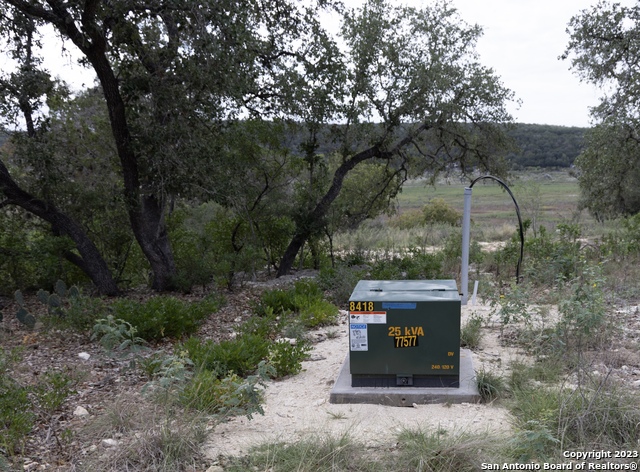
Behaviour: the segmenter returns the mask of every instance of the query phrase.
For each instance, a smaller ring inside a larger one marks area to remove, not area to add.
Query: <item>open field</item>
[[[553,229],[558,223],[579,222],[588,227],[595,227],[595,222],[588,212],[578,210],[579,190],[577,179],[569,175],[567,171],[543,172],[530,171],[526,173],[518,173],[509,185],[519,205],[523,219],[536,219],[537,223],[545,225],[549,229]],[[514,205],[508,193],[498,184],[490,180],[476,182],[473,188],[472,205],[472,220],[477,227],[493,227],[509,224],[517,225],[517,219]],[[441,198],[449,205],[461,212],[463,211],[464,188],[468,185],[468,181],[462,182],[458,178],[440,179],[435,187],[428,185],[426,180],[415,180],[407,182],[398,198],[398,213],[420,209],[432,199]]]

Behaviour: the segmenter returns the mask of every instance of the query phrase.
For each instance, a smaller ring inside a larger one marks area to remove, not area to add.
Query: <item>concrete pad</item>
[[[477,403],[481,400],[476,383],[476,379],[471,352],[467,349],[460,349],[460,388],[425,388],[403,387],[384,388],[366,387],[351,387],[351,377],[348,354],[345,360],[330,394],[329,402],[337,404],[360,403],[410,407],[414,404],[457,403]]]

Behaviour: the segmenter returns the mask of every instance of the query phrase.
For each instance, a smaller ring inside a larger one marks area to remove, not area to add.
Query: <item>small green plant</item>
[[[322,267],[317,278],[318,284],[321,289],[328,292],[331,301],[339,306],[345,306],[349,299],[353,290],[360,279],[364,278],[364,274],[362,270],[356,270],[343,263],[339,263],[334,267]]]
[[[184,350],[197,368],[214,372],[216,376],[223,376],[231,372],[243,377],[254,373],[259,363],[268,358],[271,341],[255,334],[243,334],[231,340],[226,340],[216,344],[210,340],[203,341],[198,338],[190,338],[181,344],[180,350]]]
[[[125,321],[135,328],[137,335],[148,341],[154,341],[169,337],[177,338],[194,333],[205,318],[220,309],[221,299],[212,296],[201,301],[189,303],[170,296],[156,296],[143,303],[128,299],[121,299],[110,305],[114,317]]]
[[[393,470],[418,470],[439,472],[458,471],[466,471],[470,472],[478,470],[478,464],[483,462],[488,463],[499,462],[498,441],[486,435],[457,432],[450,432],[441,428],[431,430],[416,429],[418,430],[404,429],[398,436],[398,451],[393,459]]]
[[[263,382],[273,373],[271,368],[264,362],[260,362],[257,367],[256,374],[242,378],[233,372],[219,379],[215,372],[204,370],[199,370],[184,387],[179,395],[180,401],[185,407],[203,412],[228,416],[244,415],[251,418],[254,413],[265,414],[262,408],[263,392],[260,387],[263,387]]]
[[[268,313],[280,315],[298,314],[300,319],[304,326],[311,328],[333,324],[337,322],[338,308],[323,299],[324,295],[318,284],[314,280],[304,279],[296,282],[293,288],[286,290],[273,290],[263,292],[260,301],[255,309],[258,316],[264,316]]]
[[[77,379],[67,373],[58,371],[46,371],[33,391],[39,409],[45,416],[50,417],[55,412],[60,409],[69,396],[75,393],[74,387],[77,383]]]
[[[599,267],[587,264],[583,269],[581,274],[572,285],[570,295],[561,302],[558,308],[561,315],[561,319],[557,326],[557,332],[567,348],[575,347],[579,349],[587,347],[598,341],[605,341],[607,332],[605,328],[606,312],[606,304],[603,291],[604,281],[601,276]]]
[[[138,350],[146,342],[141,338],[136,336],[137,330],[129,323],[123,320],[114,318],[114,315],[108,315],[106,318],[97,320],[93,328],[93,332],[91,336],[92,340],[98,340],[105,350],[109,352],[117,351]]]
[[[518,463],[528,463],[534,461],[544,461],[549,460],[554,457],[560,443],[547,426],[535,420],[529,420],[523,425],[522,429],[518,430],[508,444],[511,449],[511,454]]]
[[[281,472],[353,471],[382,470],[391,470],[375,468],[375,461],[365,453],[366,447],[353,441],[348,435],[344,434],[336,438],[328,435],[306,437],[301,440],[291,443],[280,442],[267,444],[253,448],[248,457],[232,459],[230,464],[224,468],[232,472],[244,472],[248,470],[271,470]]]
[[[504,379],[500,376],[492,372],[483,369],[476,372],[476,383],[481,398],[483,402],[488,403],[492,402],[505,395],[506,393],[506,387]]]
[[[9,369],[17,360],[16,352],[8,352],[0,347],[0,449],[10,457],[21,452],[28,435],[34,427],[36,417],[33,407],[32,401],[29,397],[31,389],[20,384],[8,374]]]
[[[107,310],[105,302],[101,299],[96,297],[87,296],[78,291],[78,293],[67,300],[64,310],[61,314],[51,315],[43,317],[42,321],[46,327],[54,327],[69,328],[78,331],[86,331],[92,328],[98,319],[106,316]]]
[[[465,347],[470,349],[474,349],[478,348],[482,337],[482,333],[481,329],[483,320],[481,316],[475,313],[469,317],[469,318],[463,326],[462,326],[460,334],[460,343],[461,347]]]
[[[36,294],[36,299],[47,308],[47,315],[41,317],[46,326],[57,326],[83,330],[89,329],[104,312],[104,305],[102,300],[89,297],[82,295],[78,287],[74,286],[68,288],[62,280],[58,280],[55,284],[53,293],[40,289]],[[25,299],[21,291],[17,290],[14,295],[19,308],[15,315],[21,323],[30,328],[35,327],[36,317],[27,310]]]
[[[286,340],[279,340],[271,344],[268,359],[270,364],[275,370],[275,376],[279,378],[292,375],[297,375],[302,369],[302,361],[307,357],[311,347],[305,342],[300,342],[293,344]]]
[[[188,357],[186,351],[182,350],[175,354],[165,356],[155,355],[143,360],[139,360],[137,364],[147,375],[151,380],[145,387],[145,389],[159,387],[162,391],[167,392],[177,385],[182,385],[192,377],[192,371],[194,367],[193,361]]]
[[[503,327],[513,323],[523,322],[526,324],[530,323],[532,315],[530,306],[529,305],[530,295],[526,287],[521,284],[512,284],[509,291],[504,294],[501,294],[497,300],[493,300],[491,304],[493,309],[492,315],[497,314]]]

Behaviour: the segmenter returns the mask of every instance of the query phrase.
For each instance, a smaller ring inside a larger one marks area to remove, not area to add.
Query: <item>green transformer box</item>
[[[459,387],[460,361],[460,327],[461,301],[455,280],[417,280],[379,281],[363,280],[358,283],[349,300],[349,361],[353,387]]]

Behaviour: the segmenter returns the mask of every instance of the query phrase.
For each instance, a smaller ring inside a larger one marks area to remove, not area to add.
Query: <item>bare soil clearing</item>
[[[443,404],[417,405],[412,408],[406,408],[367,404],[330,404],[328,400],[331,388],[348,353],[348,336],[346,312],[342,312],[340,325],[311,333],[312,337],[320,341],[315,344],[309,360],[303,363],[304,371],[297,376],[280,381],[268,382],[266,393],[265,414],[256,416],[251,420],[239,416],[215,428],[206,451],[207,456],[214,460],[221,455],[237,456],[246,453],[250,447],[266,442],[282,441],[287,442],[308,437],[329,435],[336,437],[345,434],[371,447],[392,446],[398,433],[403,429],[438,429],[450,432],[477,432],[490,431],[504,433],[510,430],[510,417],[506,409],[500,406],[479,404]],[[498,337],[498,331],[488,329],[480,349],[473,353],[475,369],[501,370],[517,353],[515,349],[501,346]],[[463,320],[472,312],[488,317],[490,307],[479,305],[463,307]]]

